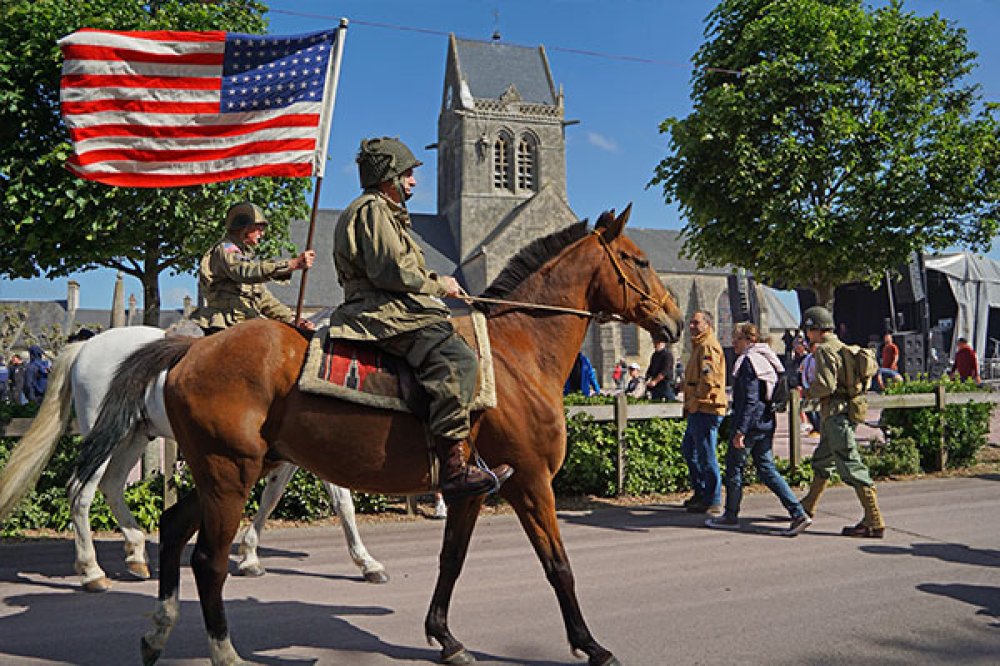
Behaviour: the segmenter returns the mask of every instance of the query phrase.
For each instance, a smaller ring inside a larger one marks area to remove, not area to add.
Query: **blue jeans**
[[[721,504],[721,480],[716,450],[718,438],[718,429],[722,421],[722,416],[698,412],[688,415],[686,429],[681,446],[681,450],[689,469],[690,484],[695,494],[705,503],[711,505]]]
[[[765,432],[753,431],[745,436],[743,449],[733,447],[731,441],[726,456],[726,493],[725,512],[727,516],[735,518],[739,513],[743,492],[743,474],[748,454],[752,456],[759,478],[778,498],[793,519],[806,514],[803,508],[784,479],[777,470],[774,461],[772,450],[773,431]]]

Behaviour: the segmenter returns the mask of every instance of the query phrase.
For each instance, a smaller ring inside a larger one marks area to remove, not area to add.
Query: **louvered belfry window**
[[[518,190],[536,190],[536,145],[532,138],[528,136],[524,136],[519,140],[517,151],[517,186]]]
[[[513,190],[512,173],[511,138],[504,133],[500,133],[494,143],[494,189],[501,190]]]

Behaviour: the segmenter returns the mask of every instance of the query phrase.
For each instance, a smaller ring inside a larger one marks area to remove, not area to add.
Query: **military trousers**
[[[460,441],[468,437],[470,430],[470,406],[477,387],[478,361],[476,354],[455,332],[450,322],[445,321],[374,342],[382,350],[403,357],[413,369],[416,380],[429,393],[429,428],[435,436]]]
[[[828,480],[834,468],[845,483],[853,487],[871,487],[873,483],[868,469],[861,458],[855,436],[854,427],[847,415],[843,413],[829,416],[822,420],[820,442],[812,457],[812,467],[815,475]]]

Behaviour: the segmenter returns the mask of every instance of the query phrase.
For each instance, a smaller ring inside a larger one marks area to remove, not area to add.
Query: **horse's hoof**
[[[142,637],[140,643],[140,650],[143,666],[151,666],[157,662],[162,652],[163,651],[152,648],[147,641],[145,637]]]
[[[85,582],[82,585],[84,591],[91,593],[105,592],[110,589],[112,585],[112,581],[105,576]]]
[[[384,584],[389,582],[389,575],[384,570],[364,572],[364,578],[366,582],[374,584]]]
[[[476,658],[463,647],[462,647],[450,655],[446,655],[444,651],[442,651],[441,659],[442,663],[453,665],[463,666],[468,664],[472,664],[476,663]]]
[[[150,578],[151,574],[148,565],[144,562],[132,562],[130,563],[126,563],[126,567],[129,574],[135,578],[142,580],[146,580]]]
[[[613,655],[608,654],[603,660],[595,661],[591,662],[590,666],[621,666],[620,661]]]
[[[251,577],[261,577],[265,575],[266,571],[263,565],[257,564],[255,565],[251,565],[244,567],[239,567],[237,573],[242,576]]]

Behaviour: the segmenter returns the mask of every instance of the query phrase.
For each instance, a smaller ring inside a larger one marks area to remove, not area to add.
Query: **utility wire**
[[[689,69],[691,65],[687,63],[636,56],[613,54],[604,52],[547,45],[546,49],[551,51],[614,60]],[[378,28],[448,37],[450,32],[438,30],[360,20],[351,18],[350,23],[354,24]],[[340,17],[270,8],[269,12],[305,18],[339,21]],[[705,67],[705,71],[743,76],[743,71],[723,68]],[[517,46],[525,48],[534,48],[534,46],[503,42],[506,45]]]

